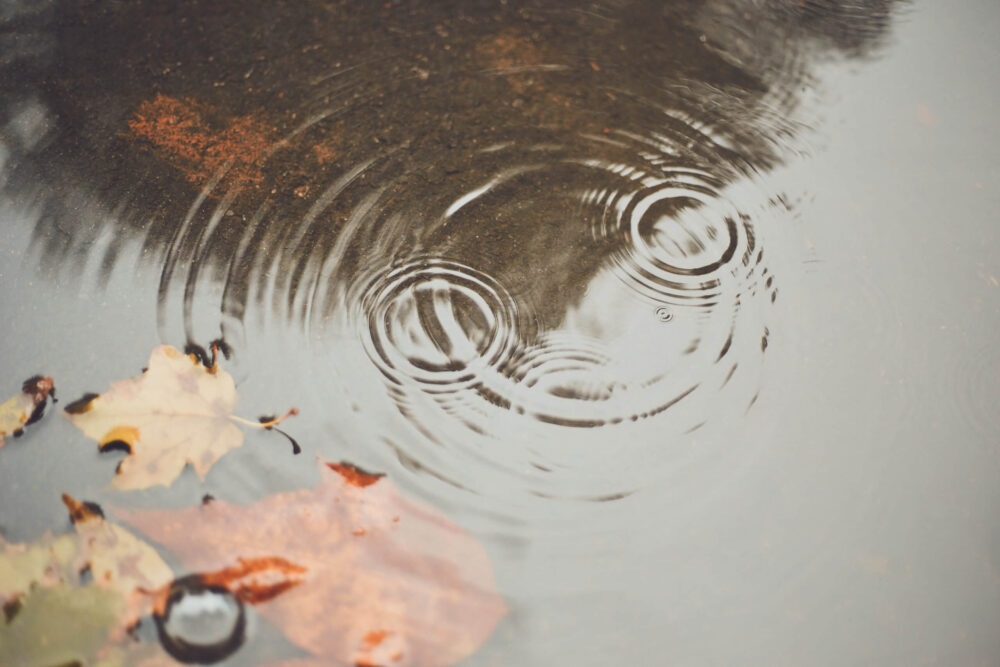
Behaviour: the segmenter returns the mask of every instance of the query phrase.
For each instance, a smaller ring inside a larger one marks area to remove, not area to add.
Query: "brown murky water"
[[[744,664],[994,664],[1000,655],[1000,486],[999,232],[1000,126],[996,120],[999,10],[990,3],[755,1],[508,2],[205,4],[10,2],[0,5],[0,159],[2,399],[34,373],[50,374],[67,400],[139,373],[154,346],[227,341],[242,414],[262,414],[294,403],[301,413],[284,426],[303,447],[300,457],[272,434],[255,434],[213,466],[204,481],[188,469],[172,486],[125,492],[107,488],[121,454],[101,453],[66,420],[52,414],[0,449],[0,535],[13,544],[69,531],[63,492],[129,513],[198,507],[207,493],[229,508],[300,497],[329,477],[315,457],[384,473],[406,501],[434,508],[483,549],[506,611],[489,634],[449,617],[449,630],[469,639],[467,665]],[[303,634],[352,625],[351,599],[324,599],[326,617],[303,608],[304,630],[291,632],[265,603],[240,608],[239,641],[200,660],[257,665],[318,655],[318,664],[363,663],[355,655],[318,654]],[[417,530],[394,559],[354,560],[359,580],[391,580],[428,551]],[[180,580],[206,532],[174,545],[147,532]],[[450,664],[455,654],[411,651],[413,637],[384,664]],[[170,665],[149,618],[128,641]],[[445,618],[425,610],[399,621],[415,635]],[[453,566],[468,545],[441,540],[433,556]]]

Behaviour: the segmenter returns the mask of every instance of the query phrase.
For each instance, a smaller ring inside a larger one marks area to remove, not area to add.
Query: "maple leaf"
[[[118,596],[113,592],[98,586],[90,586],[80,589],[65,584],[35,589],[21,601],[6,621],[0,620],[0,665],[65,665],[78,664],[97,655],[104,646],[117,618]]]
[[[181,510],[116,510],[117,517],[175,553],[189,569],[197,572],[249,570],[246,564],[277,558],[295,567],[294,584],[255,602],[259,613],[281,628],[290,641],[312,653],[318,664],[343,663],[358,665],[450,665],[471,654],[490,634],[506,608],[495,591],[492,571],[486,551],[467,533],[434,510],[403,499],[389,481],[346,464],[321,463],[322,483],[311,489],[274,494],[246,507],[217,500]]]
[[[130,454],[119,463],[113,486],[121,490],[142,489],[157,485],[170,486],[189,462],[202,480],[214,463],[231,450],[243,445],[243,434],[237,423],[259,428],[269,429],[297,411],[293,407],[284,417],[254,423],[232,414],[238,399],[233,378],[218,366],[215,345],[210,365],[205,363],[197,354],[185,354],[169,345],[161,345],[152,351],[146,371],[140,376],[113,382],[109,391],[100,395],[88,394],[66,407],[65,411],[70,420],[88,436],[98,441],[100,451],[124,449]]]
[[[154,599],[148,591],[163,589],[173,578],[173,573],[153,548],[122,527],[106,522],[100,508],[91,503],[81,503],[64,493],[63,497],[76,532],[56,537],[47,534],[32,544],[9,544],[0,539],[0,605],[4,612],[0,626],[0,664],[61,664],[88,659],[110,639],[119,638],[144,615],[153,609]]]
[[[25,426],[37,421],[42,417],[49,395],[55,401],[55,390],[53,378],[38,375],[23,382],[21,392],[0,405],[0,448],[4,443],[4,439],[7,435],[20,436]]]

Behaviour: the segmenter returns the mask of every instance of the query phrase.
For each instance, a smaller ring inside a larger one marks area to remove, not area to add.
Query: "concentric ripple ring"
[[[361,320],[360,332],[369,356],[389,380],[398,384],[416,383],[428,392],[452,392],[473,385],[482,370],[496,367],[511,355],[516,346],[518,313],[513,299],[501,285],[489,276],[457,262],[437,259],[428,259],[405,265],[387,273],[370,284],[361,302],[365,317]]]

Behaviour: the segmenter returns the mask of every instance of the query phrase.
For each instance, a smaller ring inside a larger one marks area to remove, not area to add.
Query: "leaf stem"
[[[247,426],[264,429],[270,429],[290,417],[298,414],[298,408],[292,407],[283,415],[269,421],[263,422],[257,422],[248,420],[235,415],[230,415],[229,418],[234,421]]]

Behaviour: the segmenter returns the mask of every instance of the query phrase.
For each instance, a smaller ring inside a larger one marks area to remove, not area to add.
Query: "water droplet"
[[[243,602],[220,586],[202,584],[197,574],[175,580],[171,587],[163,614],[155,614],[154,618],[162,646],[173,657],[182,663],[212,664],[223,660],[233,654],[245,641],[246,618]]]

